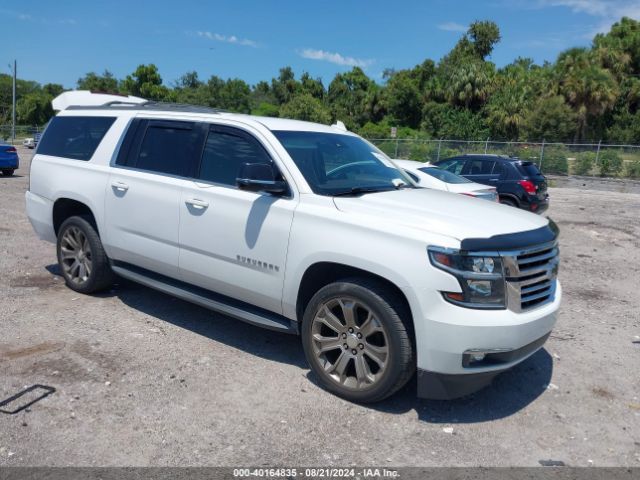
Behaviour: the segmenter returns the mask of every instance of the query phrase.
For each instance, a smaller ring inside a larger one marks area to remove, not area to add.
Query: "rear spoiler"
[[[52,100],[52,106],[54,110],[59,111],[64,110],[70,107],[81,107],[104,106],[112,104],[125,104],[136,105],[146,103],[146,99],[129,95],[123,95],[103,93],[96,93],[86,90],[75,90],[62,93]]]

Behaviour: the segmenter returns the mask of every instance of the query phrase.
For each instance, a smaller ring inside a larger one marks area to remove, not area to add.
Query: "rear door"
[[[106,236],[105,241],[111,257],[174,278],[178,277],[180,197],[182,189],[193,174],[201,151],[204,135],[202,125],[194,122],[134,119],[123,142],[116,163],[111,171],[105,197]]]
[[[477,183],[488,185],[492,185],[492,172],[495,164],[495,160],[486,159],[482,157],[472,157],[467,159],[467,161],[462,170],[461,175]]]

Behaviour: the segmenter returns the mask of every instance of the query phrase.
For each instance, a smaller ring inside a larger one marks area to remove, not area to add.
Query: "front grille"
[[[515,311],[525,311],[553,301],[555,292],[559,258],[559,249],[556,242],[554,243],[536,246],[514,252],[505,253],[504,259],[506,278],[508,308]]]

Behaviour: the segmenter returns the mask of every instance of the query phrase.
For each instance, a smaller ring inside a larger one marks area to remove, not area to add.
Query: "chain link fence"
[[[8,124],[4,125],[0,125],[0,141],[11,144],[21,144],[27,138],[33,138],[37,134],[42,132],[45,127],[41,126],[15,125],[15,140],[12,139],[12,125]]]
[[[493,154],[513,156],[536,163],[544,174],[613,177],[640,179],[640,145],[580,144],[554,143],[479,141],[404,139],[383,138],[385,139],[368,139],[392,158],[407,159],[425,162],[432,162],[463,154]]]

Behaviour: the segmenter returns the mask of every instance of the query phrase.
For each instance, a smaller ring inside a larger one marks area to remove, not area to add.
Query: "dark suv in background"
[[[478,183],[484,184],[496,187],[501,203],[524,209],[536,213],[540,213],[547,209],[549,200],[546,178],[541,173],[536,164],[513,157],[484,154],[467,154],[442,160],[433,164],[439,167]]]

